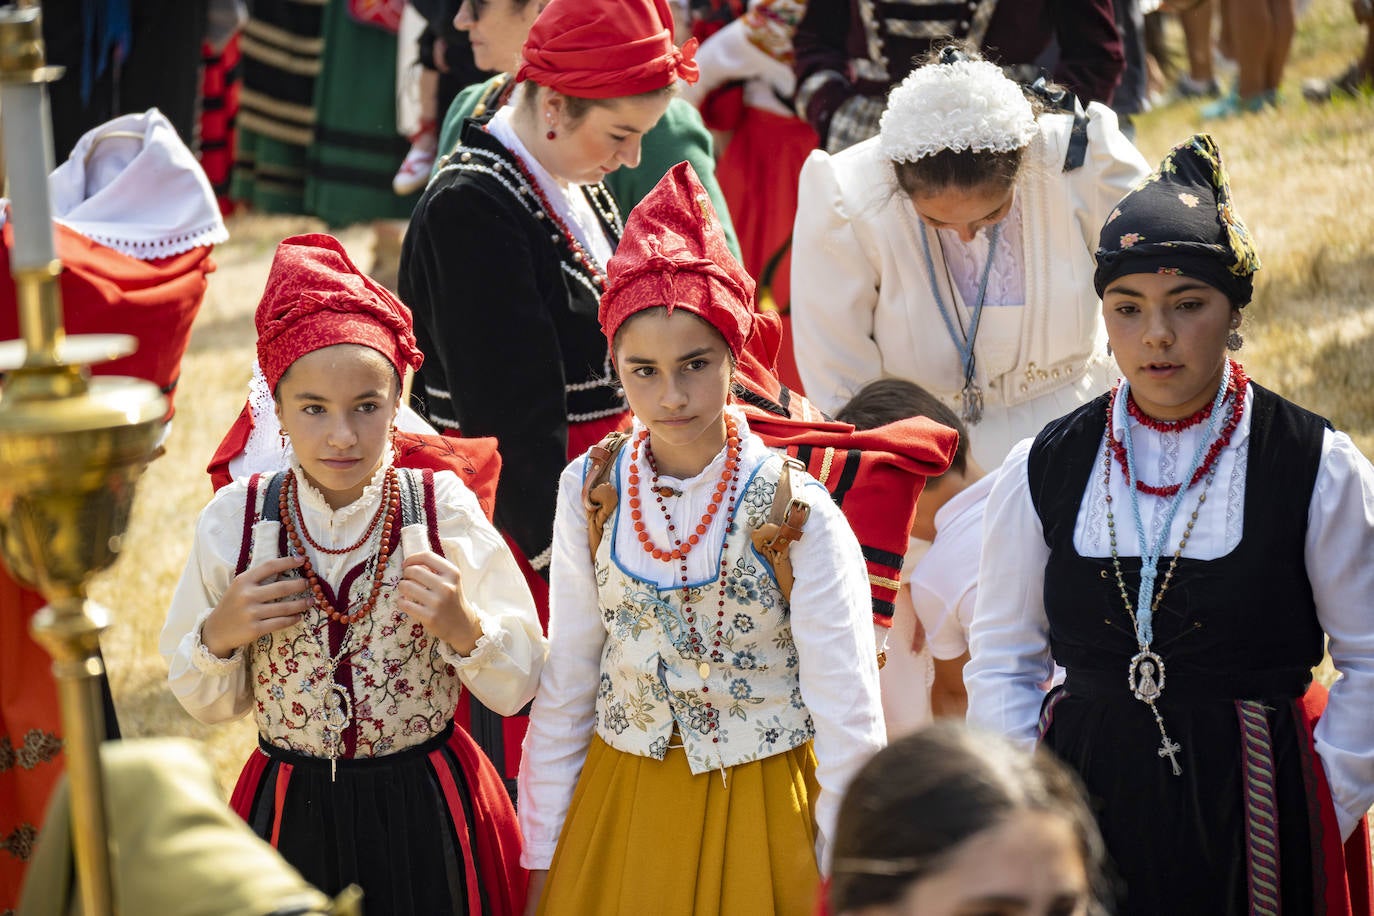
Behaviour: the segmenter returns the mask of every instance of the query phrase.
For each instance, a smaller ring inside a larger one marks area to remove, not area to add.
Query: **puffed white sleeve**
[[[809,155],[800,174],[797,212],[794,225],[791,282],[794,352],[807,396],[825,411],[834,412],[865,383],[882,375],[882,358],[874,337],[874,314],[877,307],[881,276],[860,244],[847,202],[836,175],[834,158],[819,149]]]
[[[1073,189],[1075,216],[1088,251],[1096,251],[1103,226],[1121,198],[1149,174],[1150,166],[1133,143],[1120,129],[1116,113],[1100,103],[1092,102],[1087,106],[1088,124],[1087,158],[1081,167],[1065,174]]]
[[[470,655],[463,656],[445,645],[442,650],[446,660],[456,668],[460,680],[485,706],[502,715],[515,715],[535,694],[548,648],[528,586],[506,542],[484,515],[474,494],[450,471],[433,475],[438,536],[446,557],[459,568],[463,598],[478,617],[482,633]],[[405,554],[428,548],[427,536],[422,525],[411,525],[401,531]]]
[[[1369,611],[1374,589],[1374,468],[1345,433],[1326,431],[1321,462],[1309,509],[1305,559],[1319,620],[1329,639],[1328,650],[1340,677],[1331,688],[1328,705],[1315,730],[1315,746],[1327,775],[1343,840],[1349,837],[1361,817],[1374,805],[1374,717],[1369,713],[1374,699],[1374,620]]]
[[[747,15],[731,22],[702,42],[695,57],[701,76],[695,84],[682,86],[679,94],[698,109],[711,92],[729,82],[763,78],[781,97],[790,98],[795,92],[795,75],[789,64],[767,52],[758,32],[761,16]],[[760,5],[759,0],[753,0],[751,12],[755,12]],[[762,17],[762,23],[774,22],[773,17]],[[779,111],[791,114],[779,103]],[[770,7],[776,0],[763,4]],[[783,5],[792,6],[797,4],[789,2]]]
[[[203,624],[234,580],[242,538],[247,491],[245,482],[237,481],[222,488],[198,518],[191,551],[174,594],[159,640],[159,652],[169,664],[168,681],[170,689],[187,712],[202,722],[213,724],[240,718],[250,710],[253,699],[243,647],[222,659],[209,652],[201,638]]]
[[[524,843],[520,864],[530,870],[549,868],[592,735],[602,653],[607,634],[601,618],[595,575],[589,551],[586,515],[580,499],[585,462],[581,457],[568,466],[560,477],[550,570],[549,652],[531,714],[518,780],[520,804],[518,812]]]
[[[820,789],[814,810],[818,832],[817,853],[822,870],[829,872],[829,844],[833,839],[839,804],[851,779],[869,758],[887,743],[880,697],[871,597],[865,561],[855,534],[824,488],[812,480],[802,489],[812,509],[801,539],[790,546],[790,557],[795,579],[790,600],[791,626],[798,656],[800,689],[815,729],[816,776]]]
[[[970,660],[963,671],[969,699],[967,719],[970,725],[1005,735],[1028,747],[1034,745],[1040,708],[1045,694],[1041,687],[1053,674],[1048,624],[1043,601],[1044,574],[1049,555],[1040,521],[1031,500],[1027,469],[1031,438],[1017,444],[1007,457],[990,492],[984,516],[982,550],[976,598],[969,639]]]

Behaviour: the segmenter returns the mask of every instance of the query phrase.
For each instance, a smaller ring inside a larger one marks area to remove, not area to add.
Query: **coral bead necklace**
[[[678,646],[685,656],[698,660],[698,674],[704,682],[709,679],[711,669],[707,659],[718,664],[724,662],[722,643],[728,563],[726,552],[722,551],[718,578],[716,615],[710,645],[697,627],[699,610],[690,603],[692,591],[689,587],[688,556],[708,530],[712,519],[720,510],[722,502],[726,502],[726,519],[733,517],[738,491],[740,442],[736,419],[726,414],[726,460],[706,511],[684,541],[665,503],[664,488],[659,485],[659,476],[647,438],[648,430],[641,430],[632,447],[627,491],[636,533],[645,550],[658,560],[678,560],[679,585],[683,595],[683,618],[686,628],[685,643]],[[645,528],[639,486],[641,452],[651,472],[651,491],[664,518],[669,536],[673,538],[673,547],[667,550],[657,547]]]
[[[1230,378],[1224,396],[1231,399],[1231,411],[1215,440],[1211,443],[1201,464],[1186,483],[1186,488],[1191,489],[1211,473],[1222,452],[1230,442],[1243,416],[1248,379],[1239,363],[1229,360]],[[1178,432],[1189,428],[1207,419],[1215,408],[1210,403],[1189,417],[1175,421],[1161,421],[1148,416],[1135,404],[1128,390],[1127,401],[1128,415],[1137,422],[1157,432]],[[1114,431],[1114,412],[1120,388],[1119,384],[1112,389],[1108,402],[1106,428],[1108,445],[1129,484],[1131,478],[1128,467],[1127,445],[1116,438]],[[1182,484],[1176,483],[1163,486],[1148,484],[1136,478],[1134,485],[1139,492],[1167,499],[1178,493]]]
[[[307,581],[313,603],[332,620],[349,625],[368,616],[376,606],[390,555],[392,534],[396,530],[400,516],[400,496],[395,467],[389,467],[386,472],[380,509],[363,540],[347,550],[359,548],[376,531],[378,520],[383,519],[380,532],[380,542],[373,571],[371,588],[367,600],[353,613],[347,613],[347,599],[344,595],[344,611],[337,610],[326,596],[323,587],[306,551],[301,535],[313,546],[321,550],[308,532],[303,515],[300,511],[297,480],[293,471],[288,471],[279,495],[280,517],[285,528],[292,552],[303,560],[302,571]],[[346,550],[325,550],[326,553],[342,553]]]
[[[641,452],[647,455],[649,448],[647,444],[649,431],[643,428],[636,437],[632,447],[627,491],[634,531],[643,549],[657,560],[670,559],[685,559],[706,532],[713,516],[717,514],[726,492],[736,479],[739,466],[740,442],[736,420],[727,413],[725,417],[726,437],[726,461],[708,506],[692,533],[669,549],[658,548],[645,526],[639,485],[641,478],[639,464]],[[659,489],[657,470],[652,468],[654,482],[652,489]],[[677,529],[670,524],[668,529],[671,535]]]

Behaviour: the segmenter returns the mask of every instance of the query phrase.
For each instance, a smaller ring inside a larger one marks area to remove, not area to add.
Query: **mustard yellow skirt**
[[[693,776],[681,748],[670,750],[664,762],[616,751],[594,736],[559,840],[538,912],[547,916],[570,914],[655,914],[659,916],[756,916],[760,914],[812,914],[815,910],[819,877],[814,849],[815,758],[811,742],[778,755],[718,771]]]

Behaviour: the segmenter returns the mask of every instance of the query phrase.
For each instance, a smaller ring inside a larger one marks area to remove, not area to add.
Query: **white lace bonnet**
[[[961,59],[950,62],[931,63],[913,70],[891,93],[880,123],[880,151],[891,162],[912,162],[943,150],[1008,152],[1027,146],[1038,131],[1033,108],[1017,84],[990,61]]]

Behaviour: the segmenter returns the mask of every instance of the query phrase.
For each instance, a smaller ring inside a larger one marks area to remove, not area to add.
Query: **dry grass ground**
[[[1351,433],[1367,455],[1374,449],[1374,248],[1374,99],[1347,100],[1320,107],[1302,103],[1298,86],[1302,77],[1334,75],[1354,57],[1359,40],[1346,0],[1315,0],[1302,22],[1286,87],[1288,100],[1280,109],[1210,126],[1228,161],[1239,209],[1257,238],[1265,266],[1255,303],[1247,309],[1245,361],[1254,378],[1326,416]],[[133,736],[176,734],[205,738],[228,786],[253,742],[251,722],[207,728],[183,713],[164,687],[166,669],[155,648],[163,616],[188,551],[196,515],[211,494],[203,467],[243,401],[254,344],[252,316],[276,241],[295,232],[321,228],[312,220],[247,217],[231,223],[232,240],[217,251],[218,264],[185,361],[168,452],[143,478],[122,562],[94,585],[95,598],[113,609],[113,624],[104,644],[124,733]],[[1201,127],[1196,104],[1164,107],[1141,119],[1138,141],[1147,158],[1156,162],[1168,148]],[[340,233],[358,264],[371,265],[374,233],[359,226]]]

